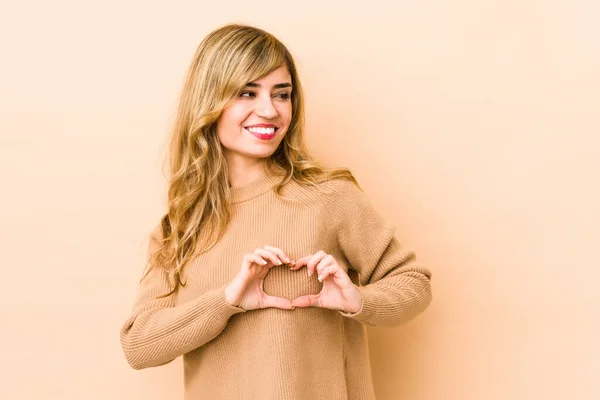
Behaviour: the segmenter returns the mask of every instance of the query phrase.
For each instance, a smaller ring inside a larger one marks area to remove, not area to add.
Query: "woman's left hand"
[[[316,253],[296,260],[295,264],[290,270],[297,270],[306,265],[309,277],[316,272],[319,280],[323,283],[322,291],[318,294],[307,295],[296,298],[292,303],[295,307],[319,307],[337,310],[349,313],[355,313],[361,310],[362,303],[362,299],[359,292],[345,271],[339,265],[333,256],[321,251]]]

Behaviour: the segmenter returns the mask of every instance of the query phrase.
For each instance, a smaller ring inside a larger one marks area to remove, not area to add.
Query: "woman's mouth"
[[[276,137],[276,132],[277,132],[279,128],[275,127],[245,127],[244,129],[251,134],[257,138],[261,140],[271,140]]]

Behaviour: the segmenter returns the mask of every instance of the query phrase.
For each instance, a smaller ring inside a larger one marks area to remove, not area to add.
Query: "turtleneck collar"
[[[229,189],[230,191],[230,203],[235,204],[247,201],[271,190],[282,180],[285,174],[281,172],[275,172],[265,169],[265,173],[259,178],[247,184]]]

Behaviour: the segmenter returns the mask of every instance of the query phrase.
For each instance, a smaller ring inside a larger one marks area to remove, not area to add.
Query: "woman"
[[[408,320],[425,309],[431,301],[430,272],[417,264],[413,253],[404,250],[394,236],[394,231],[371,206],[347,169],[326,169],[310,158],[303,140],[304,106],[300,81],[292,56],[282,43],[265,31],[250,26],[228,25],[209,34],[198,47],[186,80],[171,141],[170,172],[167,213],[150,236],[147,270],[140,282],[132,313],[121,329],[121,346],[130,365],[137,369],[163,365],[183,355],[186,399],[374,399],[365,325],[395,325]]]

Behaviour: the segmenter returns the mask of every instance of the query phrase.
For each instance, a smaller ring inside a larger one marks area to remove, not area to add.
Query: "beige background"
[[[209,31],[227,22],[248,22],[267,29],[284,41],[296,56],[307,91],[309,146],[327,164],[350,166],[380,212],[398,225],[398,236],[434,271],[434,302],[427,312],[401,328],[370,330],[374,378],[379,399],[443,400],[540,399],[600,399],[600,289],[600,231],[600,122],[600,6],[596,0],[513,1],[443,0],[390,2],[178,1],[15,1],[0,0],[0,177],[2,181],[0,242],[2,247],[1,334],[1,399],[179,399],[182,392],[181,360],[164,367],[141,371],[130,370],[121,352],[117,333],[129,311],[145,255],[144,238],[163,211],[166,184],[161,174],[161,155],[185,71],[200,40]]]

